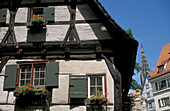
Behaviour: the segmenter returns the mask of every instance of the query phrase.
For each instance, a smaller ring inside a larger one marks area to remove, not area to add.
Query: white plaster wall
[[[62,93],[59,91],[65,91],[63,95],[68,96],[69,92],[68,93],[69,84],[66,80],[70,79],[64,74],[75,74],[86,75],[88,73],[106,73],[106,78],[107,88],[108,98],[111,103],[114,103],[114,92],[113,88],[114,84],[112,77],[104,61],[68,61],[60,60],[59,63],[59,74],[60,72],[59,79],[59,84],[60,84],[58,89],[53,89],[53,95],[56,95],[52,97],[53,103],[57,103],[64,102],[62,103],[68,102],[68,98],[63,97],[59,94],[56,93]],[[64,83],[62,82],[65,81]]]
[[[170,106],[166,106],[166,107],[159,108],[158,99],[165,98],[165,97],[169,97],[170,95],[170,89],[168,90],[167,90],[164,92],[157,94],[154,95],[155,104],[156,110],[157,111],[170,110]]]
[[[67,104],[68,103],[69,95],[68,97],[69,91],[69,75],[59,75],[59,88],[53,88],[52,93],[52,103]]]
[[[14,111],[14,105],[0,105],[0,111]]]
[[[58,21],[70,21],[70,14],[68,9],[67,6],[56,6],[55,9],[55,22]]]

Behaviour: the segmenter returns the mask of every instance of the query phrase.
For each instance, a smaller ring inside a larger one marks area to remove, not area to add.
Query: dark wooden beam
[[[66,35],[61,45],[61,47],[67,46],[66,45],[66,43],[69,38],[69,41],[74,41],[74,37],[75,38],[78,45],[79,46],[81,46],[81,44],[79,36],[77,32],[76,25],[75,27],[76,21],[76,8],[77,0],[71,0],[71,5],[69,5],[67,6],[69,10],[70,14],[70,25]],[[65,1],[68,2],[68,0]]]
[[[111,74],[114,81],[114,111],[122,111],[122,76],[121,74],[115,66],[114,63],[114,58],[112,57],[103,55],[103,57]]]
[[[17,12],[17,8],[16,10],[12,10],[8,11],[10,12],[10,18],[8,30],[5,35],[0,44],[3,45],[5,43],[11,43],[15,45],[17,47],[18,47],[16,39],[14,30],[15,20],[15,16]]]
[[[8,61],[10,58],[10,56],[3,56],[5,57],[1,57],[0,60],[0,72],[1,72],[4,66]]]
[[[18,8],[21,7],[41,7],[56,6],[65,6],[69,4],[70,6],[71,2],[66,3],[65,0],[49,0],[51,1],[45,0],[10,0],[15,2],[16,1],[22,1],[18,4],[16,4]],[[11,7],[7,4],[9,4],[8,0],[0,0],[0,8],[8,8]],[[84,1],[78,1],[77,4],[80,5],[87,4],[87,1],[86,0]]]

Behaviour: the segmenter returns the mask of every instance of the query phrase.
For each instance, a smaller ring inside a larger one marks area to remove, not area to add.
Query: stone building
[[[170,43],[169,43],[165,45],[164,45],[161,52],[156,65],[155,68],[154,73],[151,77],[150,80],[152,84],[154,98],[155,102],[156,110],[159,111],[166,110],[166,111],[170,110]]]
[[[132,106],[131,111],[148,111],[147,104],[147,99],[145,97],[141,96],[141,91],[142,90],[138,89],[133,92],[129,94],[129,97],[133,98],[132,101]]]
[[[126,98],[130,85],[131,80],[133,73],[138,43],[135,39],[130,36],[113,20],[98,0],[15,0],[17,1],[11,0],[7,1],[3,0],[0,3],[0,43],[0,72],[1,70],[0,79],[0,110],[14,111],[33,111],[37,110],[64,111],[83,111],[90,110],[87,106],[86,100],[97,93],[98,90],[103,92],[103,94],[109,93],[107,97],[110,102],[107,107],[103,106],[103,110],[113,110],[118,111],[122,109],[122,101]],[[27,83],[36,88],[37,89],[43,87],[49,91],[43,95],[38,95],[26,96],[22,95],[14,97],[14,90],[22,87],[26,87]]]
[[[142,86],[141,95],[146,98],[148,102],[147,101],[148,105],[147,105],[148,107],[148,111],[153,111],[157,110],[155,108],[155,104],[153,96],[153,91],[152,86],[150,80],[151,76],[153,75],[153,71],[150,71],[149,66],[147,62],[147,60],[144,52],[143,45],[142,46],[142,52],[141,50],[142,56],[142,68],[141,75],[143,75],[143,76],[141,79],[142,81],[142,78],[144,79]]]

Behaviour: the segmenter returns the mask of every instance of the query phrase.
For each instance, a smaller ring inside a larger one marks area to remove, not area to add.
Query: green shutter
[[[16,87],[16,83],[17,73],[17,69],[18,65],[14,64],[16,65],[6,65],[5,71],[4,84],[4,91],[11,91],[15,89]]]
[[[86,75],[70,75],[70,98],[87,98],[86,87]]]
[[[0,9],[0,26],[2,26],[6,24],[6,19],[7,9]]]
[[[47,7],[45,8],[44,9],[44,17],[45,21],[52,22],[54,22],[54,18],[55,8],[53,7]]]
[[[46,80],[46,86],[49,87],[58,87],[58,83],[59,71],[59,62],[50,62],[48,63],[47,64]]]

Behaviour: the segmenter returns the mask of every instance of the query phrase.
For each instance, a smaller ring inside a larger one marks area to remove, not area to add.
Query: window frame
[[[102,90],[104,90],[103,94],[106,94],[107,92],[107,88],[106,77],[106,73],[89,73],[91,74],[86,74],[87,84],[87,98],[90,98],[91,94],[90,96],[90,88],[89,81],[90,83],[89,77],[92,76],[103,76],[104,77],[104,81],[101,83],[104,83],[102,87],[104,87],[104,89]]]
[[[146,84],[146,89],[149,89],[149,84]]]
[[[148,105],[149,109],[153,108],[152,103],[151,101]]]
[[[33,15],[33,10],[36,9],[43,8],[43,18],[44,16],[44,11],[45,7],[31,7],[30,9],[30,13],[27,14],[29,14],[28,17],[28,22],[30,22],[30,20]]]
[[[34,80],[34,76],[33,78],[34,74],[34,65],[43,64],[45,65],[45,78],[44,76],[45,80],[44,82],[45,84],[41,86],[47,87],[46,86],[46,77],[47,67],[46,69],[47,65],[47,62],[24,62],[22,63],[18,63],[18,69],[19,69],[17,73],[17,79],[16,84],[17,82],[16,87],[16,88],[21,87],[19,81],[20,83],[20,69],[22,65],[31,65],[31,80],[30,84],[32,84],[33,86]]]
[[[147,98],[150,98],[150,92],[147,93]]]

